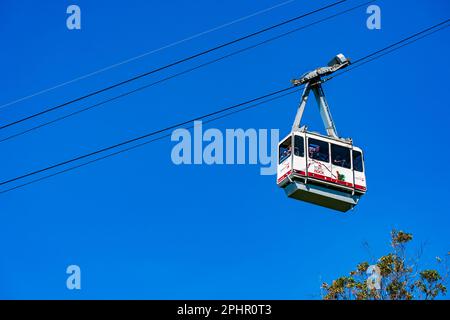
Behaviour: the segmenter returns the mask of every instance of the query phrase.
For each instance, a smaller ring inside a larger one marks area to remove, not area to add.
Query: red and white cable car
[[[339,138],[321,85],[323,81],[321,77],[332,73],[349,65],[350,61],[340,53],[329,63],[327,67],[319,68],[304,75],[298,80],[293,81],[294,85],[305,85],[304,90],[295,120],[292,132],[281,141],[278,146],[278,156],[277,185],[284,189],[289,197],[344,212],[353,208],[367,189],[363,154],[362,150],[354,145],[351,139]],[[327,132],[327,136],[308,131],[306,126],[300,127],[300,123],[309,94],[312,89],[319,107],[321,116]]]

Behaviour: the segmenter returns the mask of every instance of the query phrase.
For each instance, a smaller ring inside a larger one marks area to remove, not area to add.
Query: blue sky
[[[423,266],[431,266],[434,256],[449,252],[449,216],[448,125],[449,109],[446,95],[450,50],[447,29],[327,83],[325,87],[338,132],[365,150],[368,192],[354,211],[342,214],[286,198],[272,176],[261,176],[257,165],[211,166],[175,166],[169,157],[174,143],[167,139],[69,173],[0,195],[0,298],[80,299],[104,298],[189,299],[319,299],[321,281],[329,281],[351,270],[358,262],[387,253],[390,229],[397,228],[414,233],[413,251],[426,242]],[[0,144],[0,181],[224,107],[289,86],[290,79],[324,64],[340,51],[354,60],[447,18],[450,6],[446,1],[381,1],[382,30],[367,30],[364,8],[189,74],[26,135]],[[0,51],[1,85],[0,105],[280,3],[274,0],[248,1],[127,1],[126,5],[108,1],[39,2],[3,0],[0,5],[0,30],[3,45]],[[326,4],[331,1],[295,1],[277,9],[103,73],[1,109],[0,124],[6,123],[173,61]],[[278,128],[282,137],[290,131],[299,96],[291,96],[211,124],[217,128]],[[66,288],[66,266],[78,264],[82,271],[82,290],[73,292]],[[82,14],[82,30],[70,31],[65,27],[67,5],[79,4]],[[81,102],[58,112],[0,132],[3,137],[88,104]],[[115,93],[142,85],[197,64],[192,62],[141,80]],[[316,107],[311,102],[303,118],[312,129],[323,129]],[[338,11],[333,9],[293,24],[299,26]],[[89,105],[113,94],[109,93],[89,100]],[[371,245],[370,254],[361,243],[366,241]],[[349,0],[345,8],[361,2]],[[210,60],[206,56],[196,63]]]

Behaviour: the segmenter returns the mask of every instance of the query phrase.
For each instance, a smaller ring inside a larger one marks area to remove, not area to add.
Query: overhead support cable
[[[174,74],[153,82],[104,100],[70,113],[23,130],[0,139],[0,143],[13,139],[55,123],[104,105],[143,90],[173,79],[191,72],[218,62],[255,48],[269,43],[279,39],[310,27],[329,20],[355,10],[375,1],[373,0],[352,7],[307,24],[293,29],[247,47],[237,50],[225,55],[199,65]]]
[[[223,108],[207,114],[154,131],[129,140],[76,157],[20,176],[0,182],[0,186],[2,186],[61,167],[83,159],[122,147],[166,132],[173,129],[182,127],[192,122],[205,119],[209,122],[219,119],[267,102],[298,91],[302,87],[298,87],[291,86],[246,101],[229,107]],[[384,55],[399,49],[423,38],[446,28],[450,19],[437,24],[430,28],[426,29],[428,33],[422,31],[415,34],[417,38],[408,37],[391,45],[376,51],[361,58],[356,61],[355,68],[361,65],[372,61]],[[75,165],[74,167],[68,168],[62,170],[10,188],[0,191],[0,194],[8,192],[30,184],[86,165],[107,158],[120,154],[138,147],[161,139],[171,135],[167,134],[145,142],[127,148],[89,161],[85,163]],[[246,106],[253,103],[257,103],[253,106]],[[228,114],[221,114],[228,111],[232,111]],[[208,118],[216,116],[218,117],[211,119]],[[269,98],[266,102],[263,100]]]
[[[36,113],[0,126],[0,130],[4,129],[23,122],[48,113],[99,94],[124,85],[164,70],[214,52],[245,40],[278,28],[291,23],[336,6],[347,1],[348,0],[341,0],[308,12],[286,20],[233,40],[211,48],[192,55],[146,72],[125,80],[119,82],[76,98],[55,106],[48,108]]]

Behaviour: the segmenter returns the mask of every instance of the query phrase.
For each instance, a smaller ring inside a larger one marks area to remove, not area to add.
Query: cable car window
[[[313,159],[325,162],[329,162],[329,144],[326,142],[320,140],[309,138],[308,141],[308,149],[309,157]]]
[[[303,137],[295,135],[294,142],[294,154],[295,156],[304,157],[304,141]]]
[[[338,166],[349,169],[351,168],[350,155],[350,149],[345,147],[333,144],[331,144],[331,152],[332,164]]]
[[[353,166],[354,170],[359,172],[363,172],[363,162],[362,153],[358,151],[354,150],[353,151]]]
[[[291,137],[290,137],[280,144],[279,149],[279,163],[281,163],[289,157],[290,157],[292,148],[291,139]]]

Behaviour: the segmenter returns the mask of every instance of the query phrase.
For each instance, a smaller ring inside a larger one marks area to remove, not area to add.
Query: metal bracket
[[[323,81],[320,77],[327,76],[337,71],[350,65],[350,60],[346,58],[343,54],[338,54],[329,62],[327,67],[322,67],[306,73],[299,79],[293,80],[292,81],[293,86],[305,85],[304,89],[294,122],[293,127],[293,131],[300,130],[300,124],[311,89],[315,96],[319,109],[321,117],[328,135],[329,136],[335,138],[339,138],[334,122],[332,118],[330,109],[326,99],[324,91],[321,85]]]

